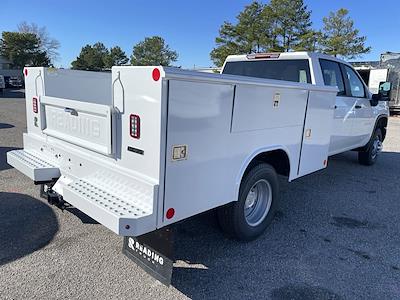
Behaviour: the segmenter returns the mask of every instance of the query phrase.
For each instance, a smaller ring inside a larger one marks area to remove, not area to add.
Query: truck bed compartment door
[[[310,91],[307,104],[307,108],[305,117],[303,134],[299,165],[298,168],[298,177],[303,176],[311,173],[326,167],[332,127],[336,92],[318,91]]]

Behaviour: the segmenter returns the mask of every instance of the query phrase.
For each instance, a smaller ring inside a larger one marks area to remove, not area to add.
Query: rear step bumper
[[[63,191],[64,195],[64,200],[76,207],[80,210],[119,235],[126,236],[137,236],[156,229],[155,224],[156,221],[153,212],[153,205],[154,201],[153,196],[157,194],[153,189],[154,187],[148,186],[145,192],[137,186],[132,187],[133,181],[130,187],[130,195],[120,195],[110,189],[110,186],[100,185],[89,180],[78,179],[66,186]]]
[[[57,166],[47,162],[37,152],[22,150],[15,150],[7,153],[7,162],[36,182],[42,182],[57,181],[53,189],[60,194],[62,194],[63,200],[69,203],[89,216],[119,235],[126,236],[138,236],[152,231],[156,229],[156,206],[158,198],[158,185],[121,174],[117,174],[100,166],[93,170],[92,174],[83,178],[78,178],[71,175],[63,175]]]
[[[47,182],[51,181],[60,177],[60,172],[59,168],[51,163],[46,162],[41,158],[39,154],[33,151],[19,150],[15,150],[7,152],[7,163],[9,164],[36,182]]]

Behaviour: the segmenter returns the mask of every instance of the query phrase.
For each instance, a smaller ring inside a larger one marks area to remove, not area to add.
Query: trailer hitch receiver
[[[67,206],[67,202],[64,201],[62,196],[57,193],[50,188],[48,188],[47,191],[43,191],[44,193],[45,198],[47,198],[48,203],[52,205],[54,205],[62,210],[64,210]]]

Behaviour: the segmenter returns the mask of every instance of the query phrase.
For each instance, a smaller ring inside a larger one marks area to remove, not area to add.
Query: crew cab
[[[367,165],[373,164],[382,148],[382,143],[385,138],[389,112],[387,103],[390,90],[378,89],[383,93],[373,96],[358,73],[353,69],[352,65],[340,59],[319,53],[299,52],[291,52],[287,53],[256,54],[232,56],[228,57],[221,72],[223,74],[229,74],[290,81],[308,83],[319,86],[336,86],[339,90],[336,97],[329,150],[329,156],[350,150],[357,150],[359,154],[359,163]],[[380,86],[385,87],[385,82]]]
[[[361,164],[370,165],[376,161],[386,133],[388,111],[385,94],[372,95],[352,67],[346,62],[321,54],[301,52],[293,53],[254,54],[228,57],[220,74],[203,73],[159,66],[152,67],[114,66],[111,73],[105,73],[34,67],[24,69],[26,91],[27,131],[24,135],[24,149],[7,152],[7,162],[40,185],[49,202],[63,208],[74,206],[119,235],[127,237],[125,246],[149,261],[155,257],[154,253],[140,250],[145,248],[134,242],[133,238],[168,228],[171,224],[208,210],[217,208],[219,221],[228,235],[241,240],[256,239],[272,221],[279,198],[278,174],[284,175],[290,181],[325,168],[331,155],[350,150],[358,150]]]

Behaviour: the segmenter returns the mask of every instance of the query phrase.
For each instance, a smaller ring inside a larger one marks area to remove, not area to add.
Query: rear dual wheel
[[[247,241],[252,240],[261,235],[272,221],[275,213],[278,199],[278,178],[275,170],[271,165],[264,163],[260,163],[252,168],[244,177],[240,186],[238,201],[234,202],[222,207],[218,211],[218,219],[223,230],[231,237],[241,240]]]

